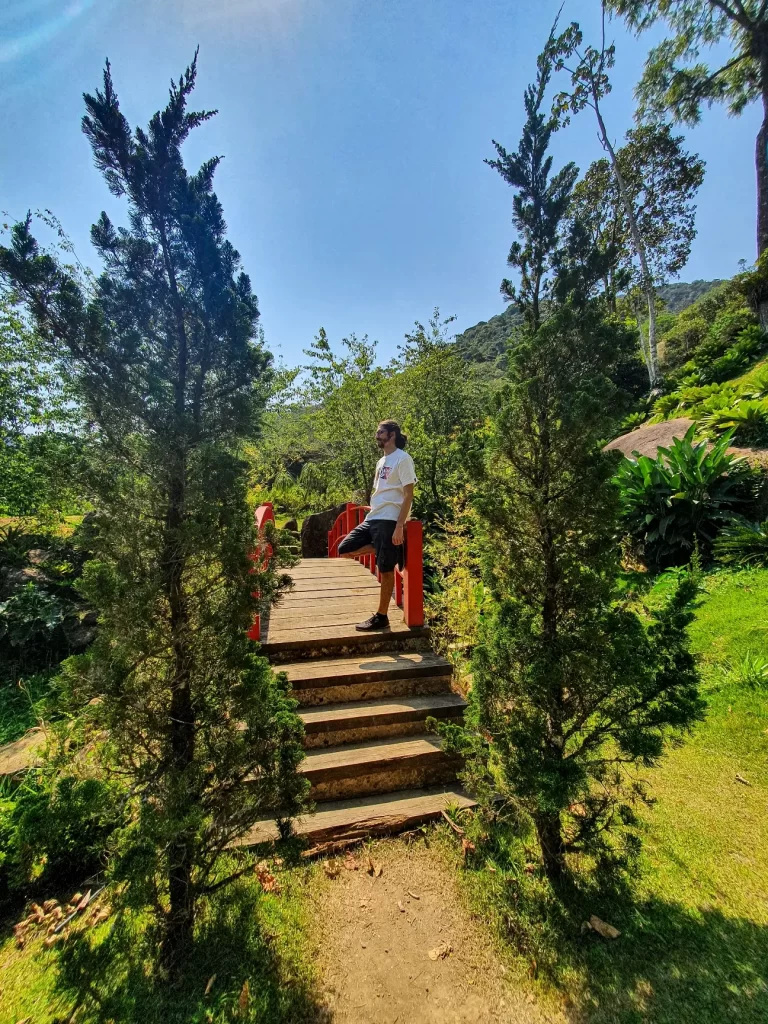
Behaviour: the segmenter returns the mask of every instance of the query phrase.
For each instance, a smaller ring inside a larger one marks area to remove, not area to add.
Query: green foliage
[[[732,439],[732,432],[725,433],[708,451],[707,442],[694,442],[695,426],[691,426],[683,439],[675,439],[670,449],[660,448],[655,459],[645,456],[622,460],[615,477],[620,495],[624,525],[635,542],[640,545],[649,564],[659,566],[685,563],[696,547],[708,558],[720,529],[732,522],[745,501],[745,487],[750,475],[746,464],[727,451]]]
[[[394,397],[391,385],[392,371],[376,365],[376,343],[352,334],[341,342],[342,354],[334,352],[322,327],[307,354],[312,360],[308,366],[309,380],[302,393],[302,404],[315,406],[310,429],[324,449],[323,470],[329,481],[329,489],[346,490],[345,499],[359,498],[369,503],[376,463],[380,457],[373,440],[378,422],[392,417]]]
[[[405,343],[400,349],[399,373],[394,381],[403,423],[408,437],[408,450],[413,458],[420,485],[414,503],[414,515],[428,522],[446,518],[450,511],[449,497],[460,490],[477,444],[475,436],[482,405],[480,386],[472,371],[456,352],[447,332],[453,317],[441,320],[439,310],[435,309],[427,327],[416,321],[413,331],[405,336]]]
[[[748,650],[737,663],[726,663],[723,667],[724,680],[726,685],[754,689],[768,689],[768,660]]]
[[[768,565],[768,520],[761,523],[737,523],[722,530],[715,541],[714,550],[716,558],[727,565],[747,566],[752,565]]]
[[[28,777],[5,805],[0,831],[3,861],[0,870],[5,874],[0,884],[8,893],[19,892],[28,893],[31,888],[41,891],[64,882],[78,884],[106,867],[108,841],[121,822],[121,800],[118,785],[93,778],[78,778],[72,775],[48,776],[41,770]]]
[[[685,630],[696,582],[685,577],[662,610],[641,616],[626,603],[617,602],[619,497],[611,483],[612,461],[601,454],[598,441],[617,396],[604,368],[616,346],[632,344],[632,337],[591,307],[561,310],[519,346],[486,450],[486,469],[477,500],[482,549],[483,578],[492,599],[479,624],[479,637],[472,661],[473,677],[467,728],[443,730],[468,759],[466,782],[490,806],[494,793],[527,812],[535,823],[547,873],[555,879],[566,869],[566,852],[581,850],[612,862],[632,854],[635,807],[645,794],[621,768],[622,762],[654,765],[662,754],[668,732],[684,730],[700,713],[693,662],[688,653]]]
[[[522,322],[522,317],[516,306],[510,306],[501,313],[471,327],[455,337],[456,352],[467,362],[481,364],[489,364],[500,371],[507,366],[507,350],[511,340]]]
[[[486,162],[500,173],[506,182],[515,188],[512,220],[521,240],[514,241],[508,255],[508,265],[520,273],[520,283],[518,289],[506,278],[501,285],[502,295],[514,302],[530,326],[537,327],[541,317],[541,303],[549,294],[560,225],[568,208],[579,169],[571,162],[551,176],[552,156],[547,154],[551,137],[557,126],[556,119],[541,112],[553,69],[556,40],[553,27],[543,53],[537,58],[537,80],[527,88],[524,95],[526,119],[517,152],[510,154],[494,139],[497,159]]]
[[[83,129],[111,192],[128,201],[128,228],[116,228],[104,213],[91,232],[105,270],[86,290],[53,256],[40,250],[27,222],[14,226],[11,247],[0,249],[0,269],[27,304],[40,332],[68,356],[88,417],[98,428],[90,450],[87,480],[95,510],[84,543],[91,554],[78,588],[99,614],[99,636],[86,653],[67,659],[59,681],[62,708],[80,715],[88,736],[107,737],[93,752],[104,774],[124,778],[129,795],[111,869],[126,903],[151,908],[162,926],[164,954],[174,966],[192,938],[196,907],[212,886],[226,883],[216,868],[223,851],[265,814],[287,821],[302,805],[306,784],[295,770],[302,756],[301,725],[285,686],[245,636],[255,612],[252,590],[267,601],[281,586],[274,569],[287,562],[279,548],[273,568],[253,574],[254,524],[247,502],[248,467],[243,458],[245,442],[254,440],[270,386],[269,356],[260,344],[257,303],[237,252],[226,239],[223,213],[212,186],[218,158],[188,174],[180,150],[192,130],[213,115],[187,109],[196,78],[196,60],[172,86],[168,106],[153,116],[147,129],[132,130],[120,109],[108,64],[101,90],[87,97]]]
[[[658,297],[664,304],[671,314],[677,314],[690,306],[713,289],[724,282],[719,279],[708,281],[698,279],[691,282],[671,282],[660,286],[657,290]]]

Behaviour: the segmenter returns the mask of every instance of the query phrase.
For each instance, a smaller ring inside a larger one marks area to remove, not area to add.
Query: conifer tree
[[[113,875],[127,882],[127,900],[153,907],[163,923],[166,958],[177,965],[192,936],[198,899],[227,882],[220,868],[220,854],[262,815],[289,816],[300,806],[304,786],[295,770],[301,755],[301,726],[285,690],[245,636],[254,611],[251,591],[275,589],[274,574],[255,583],[248,554],[255,546],[253,521],[246,502],[247,467],[241,455],[243,441],[255,434],[269,370],[269,356],[257,342],[258,304],[227,233],[212,179],[220,159],[210,159],[193,175],[185,170],[181,149],[190,132],[213,114],[187,110],[196,77],[196,58],[171,88],[167,106],[153,116],[147,129],[132,129],[121,112],[108,63],[101,90],[85,97],[84,131],[112,195],[127,200],[127,227],[116,227],[104,212],[92,229],[92,241],[105,267],[88,292],[32,236],[30,219],[15,226],[11,247],[0,249],[0,270],[25,303],[40,332],[68,359],[94,432],[90,483],[95,512],[88,526],[93,560],[86,565],[82,587],[99,611],[99,637],[87,654],[68,661],[62,682],[65,695],[105,741],[100,747],[103,766],[126,781],[126,819],[119,840]]]
[[[617,366],[634,347],[633,331],[609,315],[605,298],[592,296],[600,259],[572,262],[562,253],[561,224],[540,206],[525,229],[564,271],[553,278],[545,317],[538,322],[531,308],[535,294],[526,290],[526,324],[519,334],[485,448],[485,470],[475,498],[483,579],[493,598],[482,618],[472,661],[473,681],[465,727],[444,726],[441,730],[467,757],[465,778],[470,789],[492,804],[499,796],[528,812],[536,829],[546,874],[555,882],[568,870],[568,851],[586,851],[612,860],[631,851],[633,832],[620,829],[624,850],[610,837],[616,825],[632,823],[635,803],[645,795],[637,770],[658,762],[669,738],[681,734],[701,713],[695,666],[688,649],[686,631],[696,581],[686,576],[660,611],[641,614],[619,596],[619,493],[612,480],[616,462],[600,448],[618,414]]]
[[[513,201],[513,222],[522,240],[513,242],[508,257],[508,264],[520,273],[520,283],[518,287],[506,278],[501,285],[501,292],[507,300],[514,301],[534,328],[541,322],[541,302],[549,294],[548,274],[557,241],[557,230],[564,216],[579,171],[571,162],[551,176],[552,157],[548,152],[551,136],[557,127],[556,119],[541,112],[555,60],[555,25],[542,54],[538,57],[536,81],[527,88],[524,95],[526,119],[517,152],[511,154],[493,140],[499,158],[485,162],[498,171],[508,184],[516,189]]]

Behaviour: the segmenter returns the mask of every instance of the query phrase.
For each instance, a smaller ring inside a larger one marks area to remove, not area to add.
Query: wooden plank
[[[368,774],[385,772],[403,768],[419,767],[447,760],[447,756],[442,749],[441,741],[437,737],[422,736],[418,737],[399,737],[354,745],[343,745],[308,753],[299,770],[314,783],[344,778],[353,778]]]
[[[269,616],[269,629],[278,631],[320,627],[322,626],[355,625],[371,616],[376,609],[375,603],[361,604],[357,602],[354,606],[336,609],[328,608],[322,603],[297,609],[286,609],[277,615],[273,613]],[[390,609],[390,621],[394,610]]]
[[[398,699],[368,700],[319,706],[305,709],[299,712],[307,733],[318,733],[388,724],[396,721],[413,722],[432,716],[437,718],[450,717],[461,714],[466,706],[464,699],[457,694],[450,692],[445,694],[406,697]]]
[[[292,605],[297,601],[308,601],[315,600],[322,595],[322,600],[330,600],[338,598],[363,598],[368,597],[372,594],[378,594],[380,590],[378,582],[370,585],[360,586],[356,584],[352,587],[336,585],[319,589],[315,587],[297,587],[286,593],[274,607],[283,607],[290,601]]]
[[[263,631],[261,643],[264,654],[297,651],[308,648],[349,646],[350,647],[362,647],[374,643],[381,643],[387,639],[396,640],[415,638],[425,638],[429,636],[429,627],[408,627],[403,623],[394,623],[390,619],[390,630],[375,632],[359,632],[348,626],[335,627],[331,626],[296,631],[286,630],[275,632]]]
[[[286,570],[291,577],[300,578],[321,577],[339,574],[365,574],[372,575],[367,568],[354,560],[340,559],[331,559],[327,560],[321,560],[315,565],[300,564]]]
[[[346,842],[356,839],[363,839],[369,835],[394,833],[414,827],[424,822],[440,818],[442,811],[452,806],[466,808],[474,806],[474,801],[458,786],[405,791],[377,796],[367,796],[326,803],[315,814],[298,818],[295,823],[296,833],[313,842],[333,841]],[[265,820],[257,823],[236,845],[253,845],[279,838],[277,827],[273,821]]]
[[[452,675],[452,666],[446,659],[429,651],[419,652],[386,652],[337,658],[326,658],[282,664],[280,670],[286,673],[293,689],[321,686],[328,682],[337,685],[359,682],[370,682],[385,678],[433,676]]]

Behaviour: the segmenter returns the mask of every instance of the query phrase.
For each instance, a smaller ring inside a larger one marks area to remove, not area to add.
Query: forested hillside
[[[469,362],[497,364],[504,367],[506,360],[506,345],[511,332],[521,321],[521,315],[515,306],[509,306],[502,312],[467,329],[456,337],[457,352]],[[697,280],[690,282],[675,282],[660,286],[657,290],[657,296],[664,304],[667,312],[675,314],[688,307],[717,285],[722,283],[721,278],[709,281]]]

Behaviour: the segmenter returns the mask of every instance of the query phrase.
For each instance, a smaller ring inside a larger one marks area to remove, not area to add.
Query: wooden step
[[[461,721],[466,703],[460,695],[450,692],[440,694],[403,697],[396,700],[387,699],[359,701],[305,708],[299,712],[305,727],[305,747],[310,748],[365,741],[376,737],[422,733],[427,717]]]
[[[408,627],[390,616],[391,627],[388,631],[366,632],[357,632],[352,624],[292,629],[272,629],[267,622],[262,628],[261,653],[276,662],[289,658],[310,658],[330,656],[345,652],[381,650],[396,651],[410,650],[420,647],[429,634],[428,627]],[[363,619],[365,610],[360,611]]]
[[[315,814],[299,817],[294,824],[296,834],[314,843],[341,842],[364,838],[371,835],[397,833],[441,817],[442,811],[451,807],[466,808],[474,806],[474,802],[459,786],[449,786],[415,790],[323,803]],[[274,821],[266,820],[256,823],[237,844],[246,846],[279,839],[279,833]]]
[[[429,651],[384,652],[378,653],[364,653],[351,657],[317,659],[285,663],[276,667],[287,674],[293,694],[303,706],[315,706],[323,704],[440,693],[449,691],[453,667],[447,660]]]
[[[308,754],[299,770],[311,781],[310,800],[324,801],[449,783],[454,780],[461,760],[445,753],[437,736],[420,735],[412,737],[397,737],[358,744],[328,747]]]

